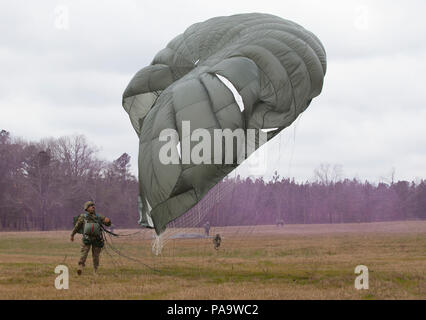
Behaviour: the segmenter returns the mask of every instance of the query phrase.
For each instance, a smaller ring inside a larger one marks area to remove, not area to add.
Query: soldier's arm
[[[99,215],[101,221],[104,225],[109,226],[111,225],[111,220],[108,218],[102,215]]]
[[[78,230],[84,222],[84,218],[80,215],[72,231],[71,236],[72,237],[76,234]]]

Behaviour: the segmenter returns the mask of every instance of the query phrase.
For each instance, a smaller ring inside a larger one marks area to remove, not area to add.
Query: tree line
[[[232,225],[288,224],[338,223],[350,223],[426,219],[426,180],[422,180],[418,183],[403,181],[373,184],[367,181],[362,182],[357,179],[335,179],[323,179],[326,175],[318,175],[315,181],[302,183],[298,183],[293,179],[281,177],[276,173],[271,181],[265,181],[261,178],[255,179],[245,178],[225,179],[210,192],[207,197],[222,199],[208,207],[208,212],[202,222],[209,221],[211,225],[221,226]],[[330,170],[321,166],[320,174]],[[192,214],[196,215],[198,208],[192,208]]]
[[[90,144],[84,136],[80,135],[43,139],[36,142],[29,142],[13,136],[3,129],[0,133],[0,230],[41,230],[72,229],[72,217],[83,212],[83,203],[91,199],[97,203],[97,212],[111,218],[116,227],[137,227],[138,215],[137,201],[138,193],[138,180],[130,171],[130,157],[126,152],[112,162],[98,159],[96,147]],[[341,179],[339,166],[321,165],[315,170],[315,180],[298,183],[293,179],[281,177],[276,173],[272,180],[245,178],[225,179],[209,192],[204,201],[210,204],[203,209],[207,212],[201,224],[208,220],[212,226],[235,225],[251,225],[285,223],[340,223],[386,221],[414,219],[426,219],[426,179],[419,182],[396,181],[383,182],[376,184],[356,179]],[[203,205],[194,207],[188,215],[198,214]]]
[[[72,229],[72,217],[84,212],[83,203],[89,200],[94,200],[98,206],[96,211],[107,216],[114,222],[122,227],[133,227],[138,218],[137,205],[138,184],[136,179],[130,172],[130,157],[126,152],[112,162],[98,159],[97,154],[97,148],[89,143],[85,137],[80,135],[43,139],[36,142],[28,142],[12,135],[3,129],[0,133],[0,230],[37,230]]]

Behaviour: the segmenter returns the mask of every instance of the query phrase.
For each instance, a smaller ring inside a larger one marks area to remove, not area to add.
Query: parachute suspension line
[[[132,236],[136,234],[138,234],[142,232],[142,230],[137,231],[132,233],[126,234],[117,234],[108,230],[101,224],[100,223],[100,227],[103,231],[109,235],[114,235],[112,236],[119,237]]]
[[[232,252],[235,248],[235,244],[238,243],[238,246],[241,247],[241,245],[238,240],[240,236],[240,232],[242,227],[241,225],[242,221],[239,221],[237,226],[228,225],[228,227],[225,222],[223,225],[224,228],[223,231],[226,235],[225,237],[221,237],[223,243],[225,238],[226,242],[222,244],[224,251]],[[232,190],[229,208],[232,211],[237,209],[235,205],[235,193],[238,186],[239,181],[237,173],[238,169],[234,169],[234,176],[231,180],[232,185]],[[234,214],[234,212],[230,212],[230,214]]]
[[[296,141],[296,134],[298,125],[302,116],[302,114],[300,114],[298,118],[296,120],[294,124],[293,133],[293,143],[291,147],[290,156],[289,162],[288,165],[287,175],[289,179],[291,178],[291,174],[292,164],[294,152]],[[280,132],[279,135],[279,139],[278,144],[279,142],[278,151],[279,149],[278,156],[278,167],[280,167],[281,163],[282,145],[283,141],[282,141],[284,138],[284,148],[286,147],[287,143],[291,138],[287,139],[287,141],[286,142],[285,135]],[[283,220],[282,211],[281,213],[282,203],[284,196],[283,194],[280,194],[281,191],[284,192],[284,190],[279,190],[278,194],[280,195],[278,201],[278,209],[277,207],[278,214],[278,218],[277,220],[281,221]],[[276,181],[277,185],[274,187],[278,188],[282,188],[282,184],[278,181]]]
[[[157,256],[161,253],[165,243],[164,240],[164,231],[162,234],[158,235],[154,232],[154,239],[152,243],[152,250],[153,254]]]
[[[166,230],[162,234],[164,245],[171,239],[182,238],[182,232],[186,231],[191,232],[198,231],[192,229],[197,228],[201,228],[200,223],[202,223],[208,213],[211,211],[217,210],[217,204],[222,198],[225,192],[228,188],[226,180],[219,183],[224,185],[219,187],[217,185],[207,192],[207,194],[201,199],[200,199],[196,205],[186,213],[168,224]],[[191,234],[185,238],[190,238],[198,234]]]
[[[292,167],[292,164],[294,152],[296,141],[296,136],[297,128],[299,124],[300,120],[302,117],[303,113],[299,115],[299,116],[296,120],[294,127],[293,134],[293,142],[291,151],[290,156],[289,168],[288,172],[288,176],[290,176],[291,171]]]
[[[200,226],[201,224],[200,206],[200,202],[198,202],[196,206],[197,210],[197,215],[196,226]],[[197,253],[199,257],[200,255],[200,251],[201,241],[197,241]],[[197,265],[198,269],[198,274],[201,274],[201,265],[199,264]],[[201,255],[201,259],[203,259],[203,255]]]
[[[234,183],[234,185],[232,195],[232,201],[231,199],[232,204],[231,208],[233,208],[234,200],[235,190],[237,187],[237,185],[239,181],[239,178],[237,182],[237,176],[236,171],[238,170],[235,170]],[[240,232],[241,226],[240,226],[236,228],[235,238],[238,239],[239,234]],[[241,225],[241,222],[240,223]]]
[[[114,267],[114,276],[118,276],[117,272],[116,271],[119,267],[120,264],[118,259],[116,262],[110,251],[110,250],[118,255],[127,259],[138,263],[155,272],[160,272],[160,270],[156,269],[137,259],[124,254],[118,249],[114,247],[112,237],[110,236],[117,236],[117,235],[107,230],[102,226],[101,227],[101,236],[103,240],[107,246],[104,246],[104,250],[110,259]],[[109,238],[109,240],[105,235],[107,234]]]
[[[200,210],[200,206],[199,205],[195,206],[197,207],[198,221],[196,222],[200,223],[201,221]]]
[[[215,207],[215,212],[214,212],[216,219],[218,225],[219,220],[218,217],[218,211],[220,195],[220,183],[218,183],[217,186],[216,198]]]
[[[110,249],[118,255],[129,260],[136,262],[155,272],[159,272],[161,271],[155,268],[154,268],[143,262],[138,259],[128,256],[121,252],[122,251],[114,247],[112,243],[112,239],[110,237],[111,243],[105,237],[105,242]]]
[[[115,269],[117,269],[117,264],[114,263],[114,260],[112,254],[108,251],[110,250],[119,256],[142,265],[151,271],[166,275],[170,274],[167,271],[158,269],[159,268],[153,267],[145,263],[140,260],[125,254],[120,250],[115,247],[112,242],[113,242],[111,236],[109,236],[110,240],[105,239],[105,244],[106,242],[107,246],[103,248],[107,250],[105,250],[111,259],[114,265]],[[115,275],[117,276],[117,274],[115,271]]]
[[[183,248],[179,243],[189,243],[195,251],[199,261],[194,266],[194,261],[189,262],[179,259],[179,263],[184,263],[192,268],[196,267],[199,272],[201,272],[201,267],[206,264],[209,258],[209,252],[215,248],[212,239],[218,232],[223,239],[223,231],[233,239],[242,229],[238,226],[226,230],[227,220],[225,216],[225,212],[220,211],[219,204],[226,195],[228,200],[234,201],[234,195],[236,191],[237,177],[237,169],[232,173],[229,174],[234,178],[228,178],[220,182],[214,187],[189,211],[168,224],[166,230],[158,236],[154,231],[151,245],[151,251],[155,259],[156,264],[160,260],[166,263],[170,257],[175,262],[177,257],[182,253]],[[209,214],[216,216],[216,222],[209,234],[203,229],[202,222],[207,223],[206,218]],[[226,250],[231,249],[228,241]],[[171,240],[172,246],[167,245]],[[223,227],[218,230],[217,227]]]
[[[248,237],[253,234],[259,222],[259,217],[260,219],[262,215],[258,213],[257,209],[255,212],[255,220],[248,226],[244,225],[243,228],[244,231],[240,237],[241,238],[240,242],[241,242],[240,246],[241,248],[243,244],[245,244],[249,243],[247,240]],[[249,201],[246,201],[244,205],[244,211],[245,211],[249,210],[248,205],[249,207]],[[266,147],[265,145],[264,148]]]
[[[108,256],[114,267],[114,274],[116,277],[120,274],[116,271],[119,269],[120,265],[119,260],[115,261],[114,257],[113,256],[111,252],[110,254],[110,249],[106,246],[104,246],[104,250]]]
[[[278,210],[278,217],[277,221],[275,221],[277,225],[283,220],[282,215],[281,209],[282,201],[283,196],[281,194],[279,197],[279,202],[277,210]],[[278,168],[281,163],[281,146],[283,135],[280,134],[279,139],[279,147],[278,164]],[[280,182],[278,185],[281,186]],[[277,185],[276,187],[278,187]],[[278,193],[279,195],[279,192]]]
[[[139,234],[143,231],[141,230],[139,230],[139,231],[127,234],[112,234],[118,237],[122,237],[133,236],[137,234]]]
[[[118,263],[115,260],[111,253],[110,253],[108,248],[104,246],[104,250],[110,259],[114,267],[114,275],[117,276]],[[101,225],[100,224],[102,232],[101,235],[105,243],[107,243],[107,239],[105,235],[105,233],[106,229]],[[107,233],[109,237],[112,242],[111,235],[112,234]]]

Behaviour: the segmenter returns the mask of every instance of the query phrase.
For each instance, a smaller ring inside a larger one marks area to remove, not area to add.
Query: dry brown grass
[[[7,299],[426,299],[425,271],[426,267],[426,221],[411,221],[362,224],[316,225],[288,225],[282,228],[271,226],[212,228],[211,234],[221,233],[223,239],[220,251],[213,250],[212,239],[182,239],[170,240],[159,257],[151,255],[151,234],[145,231],[133,236],[114,240],[114,247],[127,256],[139,261],[130,260],[116,254],[108,246],[102,255],[99,275],[94,277],[91,270],[91,255],[83,276],[77,277],[76,272],[80,238],[73,243],[69,242],[69,231],[45,232],[0,232],[0,299]],[[68,265],[70,272],[70,290],[56,290],[54,286],[54,268],[59,264]],[[357,291],[354,287],[354,268],[360,264],[368,265],[370,276],[370,289]],[[135,230],[119,230],[120,233],[129,233]],[[194,229],[189,232],[202,232]]]

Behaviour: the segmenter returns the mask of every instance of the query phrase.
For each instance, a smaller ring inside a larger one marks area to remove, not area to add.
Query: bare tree
[[[325,191],[325,198],[330,200],[331,196],[332,195],[336,196],[335,192],[331,189],[335,189],[335,183],[341,179],[342,175],[342,166],[338,164],[332,165],[328,163],[322,163],[319,167],[314,170],[315,177],[318,182],[323,185],[326,186]],[[324,204],[327,208],[329,220],[329,223],[333,223],[334,221],[333,217],[336,215],[336,208],[328,203]],[[340,221],[342,220],[342,216],[340,216]]]
[[[389,172],[386,176],[380,176],[380,180],[381,180],[386,183],[390,185],[393,185],[395,181],[396,170],[395,167],[392,167]]]
[[[53,157],[61,162],[65,175],[71,179],[76,179],[88,174],[93,167],[96,153],[97,153],[98,149],[88,143],[84,135],[75,135],[70,137],[68,136],[61,137],[56,140],[50,140],[50,147]]]
[[[314,174],[316,179],[318,182],[328,186],[332,183],[336,183],[338,181],[342,179],[343,172],[342,167],[340,164],[336,164],[332,165],[328,163],[322,163],[319,167],[314,170]]]

